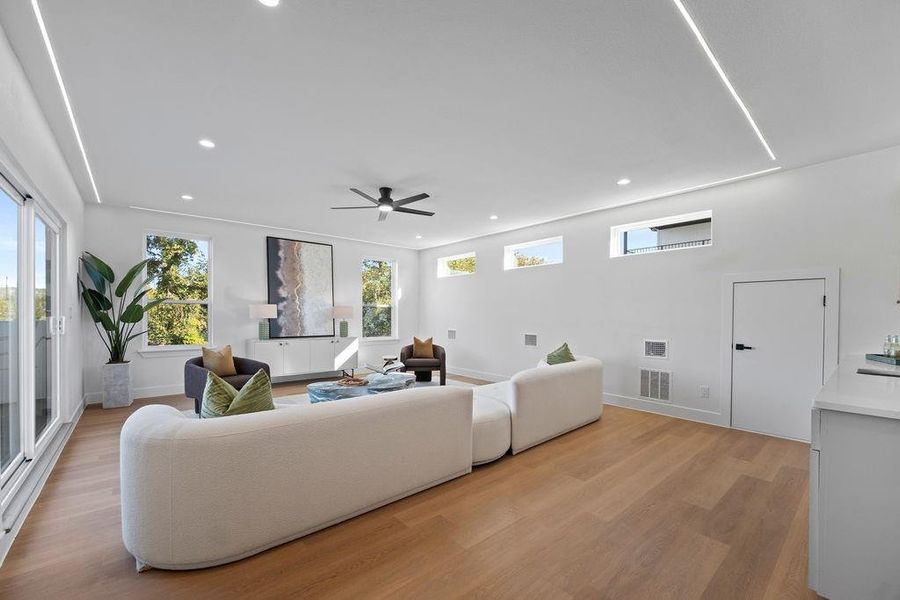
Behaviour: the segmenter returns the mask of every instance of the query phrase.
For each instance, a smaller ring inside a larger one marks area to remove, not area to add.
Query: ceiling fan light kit
[[[376,208],[379,210],[378,221],[385,221],[389,213],[394,212],[424,216],[432,216],[436,213],[407,208],[404,206],[430,197],[427,193],[422,193],[399,200],[393,200],[391,197],[392,188],[386,187],[379,187],[380,197],[377,199],[355,188],[350,188],[350,190],[364,198],[373,204],[372,206],[354,206],[332,207],[333,210],[370,209]]]

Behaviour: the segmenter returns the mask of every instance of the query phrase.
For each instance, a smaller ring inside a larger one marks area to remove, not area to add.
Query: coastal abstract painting
[[[268,302],[278,306],[278,318],[270,320],[270,334],[271,338],[333,336],[335,332],[332,314],[333,300],[333,247],[328,244],[267,237],[268,293]]]

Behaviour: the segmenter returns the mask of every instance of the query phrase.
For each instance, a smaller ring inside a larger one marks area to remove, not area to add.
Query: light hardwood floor
[[[815,597],[806,587],[808,447],[804,444],[608,406],[601,421],[527,451],[475,469],[473,473],[310,536],[229,565],[193,572],[148,571],[139,575],[121,541],[118,472],[118,434],[125,417],[144,404],[165,402],[186,410],[192,404],[184,397],[174,396],[136,402],[132,408],[105,411],[95,406],[88,407],[0,571],[0,598],[433,598],[456,597],[526,598],[760,598],[774,600]],[[278,385],[277,395],[303,392],[305,385]]]

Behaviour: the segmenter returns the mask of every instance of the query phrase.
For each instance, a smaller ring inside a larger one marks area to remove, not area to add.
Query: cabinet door
[[[255,360],[263,362],[269,365],[273,377],[285,375],[284,370],[283,349],[281,342],[273,341],[271,342],[252,342],[250,348],[250,357]]]
[[[322,339],[314,339],[310,341],[310,352],[311,356],[310,365],[310,371],[315,373],[324,372],[328,372],[336,370],[334,363],[334,348],[335,344],[333,338],[324,338]]]
[[[289,375],[306,373],[310,372],[310,343],[305,340],[297,340],[293,339],[283,341],[284,369],[284,374]]]
[[[349,370],[358,368],[358,355],[359,345],[358,338],[354,337],[346,337],[344,338],[336,338],[335,343],[333,346],[335,370]]]

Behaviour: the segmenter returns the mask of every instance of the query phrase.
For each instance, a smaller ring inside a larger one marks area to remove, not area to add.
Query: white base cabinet
[[[358,337],[335,338],[293,338],[269,340],[249,340],[247,344],[247,357],[268,363],[273,378],[294,377],[354,369],[358,368]]]

